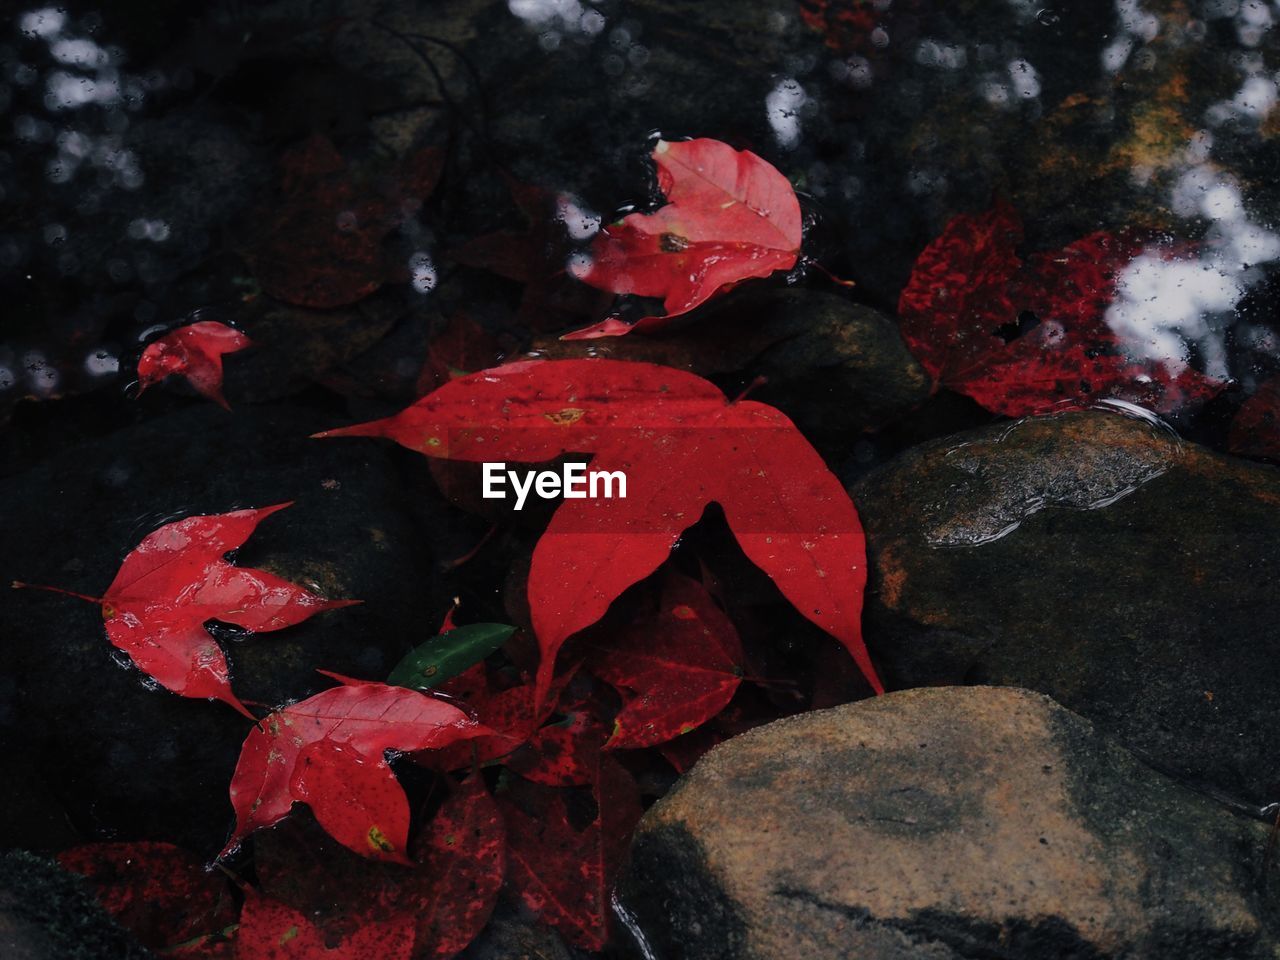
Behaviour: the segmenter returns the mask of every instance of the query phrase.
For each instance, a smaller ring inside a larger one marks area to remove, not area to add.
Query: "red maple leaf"
[[[274,213],[268,216],[265,234],[247,255],[262,290],[274,298],[301,306],[323,309],[352,305],[378,289],[397,270],[386,261],[381,245],[385,237],[411,217],[434,190],[443,167],[444,153],[437,148],[426,148],[409,155],[382,189],[363,188],[354,181],[341,154],[327,138],[316,134],[283,156],[283,198]]]
[[[305,914],[249,889],[246,894],[236,941],[236,960],[315,960],[322,958],[337,960],[410,960],[414,955],[414,921],[411,915],[396,916],[385,921],[361,926],[333,945]]]
[[[422,902],[413,905],[412,914],[416,919],[417,937],[414,953],[416,960],[452,957],[464,949],[484,928],[494,908],[506,871],[506,832],[502,815],[479,774],[473,774],[454,790],[414,842],[413,853],[425,882]]]
[[[51,587],[38,587],[71,595],[100,604],[110,642],[128,655],[136,666],[167,689],[184,697],[220,699],[255,720],[231,690],[224,653],[203,625],[213,619],[254,632],[270,632],[295,625],[320,612],[356,604],[358,600],[327,600],[267,571],[232,565],[223,556],[242,545],[265,518],[291,505],[286,503],[265,508],[191,517],[161,526],[146,537],[126,558],[103,597],[91,597]],[[14,587],[32,586],[15,582]]]
[[[56,859],[65,868],[86,878],[103,907],[145,947],[160,953],[184,953],[195,944],[219,938],[235,921],[236,912],[229,881],[219,873],[207,871],[196,856],[171,844],[154,842],[116,843],[89,843],[60,853]]]
[[[1025,263],[1016,255],[1022,225],[1011,205],[1000,203],[982,215],[957,215],[918,258],[899,302],[901,331],[908,346],[932,376],[944,386],[968,396],[992,412],[1016,417],[1111,399],[1124,400],[1167,414],[1212,397],[1225,385],[1182,364],[1130,356],[1135,345],[1125,343],[1106,322],[1106,310],[1114,298],[1120,271],[1144,248],[1137,235],[1095,232],[1055,252],[1038,254]],[[1035,325],[1023,331],[1019,319],[1034,314]]]
[[[593,673],[619,690],[625,700],[607,744],[609,748],[632,748],[652,746],[688,733],[720,712],[729,703],[742,680],[744,653],[735,628],[699,582],[672,573],[666,581],[657,615],[634,622],[614,637],[602,638],[594,647],[588,666]]]
[[[1238,410],[1231,424],[1228,442],[1229,449],[1234,453],[1280,460],[1280,377],[1274,377],[1260,386],[1255,392]]]
[[[365,857],[406,862],[409,806],[384,757],[388,749],[416,751],[440,748],[486,731],[455,706],[406,688],[356,680],[325,673],[343,684],[270,714],[245,739],[229,792],[237,817],[236,829],[221,856],[225,855],[253,831],[284,819],[295,800],[306,802],[323,828],[343,845]]]
[[[526,907],[547,924],[557,928],[571,943],[588,950],[600,950],[606,941],[610,911],[609,892],[624,857],[630,835],[642,812],[637,785],[624,768],[608,754],[596,753],[597,766],[591,781],[596,817],[584,827],[579,827],[571,801],[574,791],[523,783],[517,793],[498,797],[507,824],[509,882]]]
[[[653,330],[746,279],[763,277],[795,266],[802,240],[801,210],[793,188],[778,170],[755,154],[708,138],[679,142],[658,141],[652,156],[658,171],[658,184],[668,203],[651,214],[634,213],[601,231],[592,243],[590,262],[572,271],[587,284],[617,293],[664,299],[665,315],[645,317],[630,326],[614,317],[568,335],[563,339],[582,339]]]
[[[542,656],[537,675],[537,703],[546,703],[558,650],[571,635],[599,620],[615,597],[662,565],[682,532],[697,522],[710,502],[719,503],[745,555],[769,575],[798,611],[842,642],[875,690],[882,689],[862,640],[860,618],[866,575],[865,540],[857,514],[843,487],[791,422],[777,409],[751,400],[729,402],[714,384],[688,373],[651,364],[590,359],[518,362],[454,380],[391,418],[329,431],[316,436],[381,436],[429,456],[470,461],[544,462],[568,453],[593,454],[592,470],[625,472],[629,496],[617,499],[566,499],[557,509],[533,553],[528,588],[532,619]]]
[[[222,356],[252,346],[252,341],[240,331],[216,321],[201,321],[176,329],[148,345],[138,360],[139,395],[149,386],[171,375],[184,376],[196,391],[229,410],[229,406],[222,392],[223,371]]]

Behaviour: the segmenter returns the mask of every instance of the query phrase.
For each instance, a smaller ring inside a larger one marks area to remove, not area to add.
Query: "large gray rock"
[[[714,749],[643,819],[633,842],[632,861],[619,887],[621,903],[664,960],[790,960],[796,958],[911,960],[1101,958],[1207,960],[1280,957],[1273,933],[1278,901],[1263,881],[1268,825],[1234,814],[1145,766],[1078,717],[1040,695],[1012,688],[924,688],[786,719],[749,732]]]
[[[890,686],[963,683],[1007,684],[1039,690],[1092,720],[1149,762],[1187,781],[1256,807],[1280,798],[1273,746],[1280,734],[1280,471],[1185,444],[1148,422],[1099,411],[1019,421],[921,444],[863,479],[851,492],[868,531],[871,574],[865,623],[869,642]]]

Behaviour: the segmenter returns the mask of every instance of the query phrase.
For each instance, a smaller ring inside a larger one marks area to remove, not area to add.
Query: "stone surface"
[[[621,899],[664,960],[784,960],[819,957],[882,960],[1177,958],[1184,960],[1275,957],[1276,894],[1262,885],[1268,825],[1238,816],[1141,764],[1082,719],[1040,695],[1016,689],[979,687],[912,690],[776,722],[715,747],[643,820],[632,846],[632,862],[619,887]]]
[[[251,407],[229,413],[203,402],[79,445],[0,483],[6,538],[0,582],[46,583],[98,596],[112,580],[124,556],[152,529],[182,516],[295,501],[294,506],[268,519],[237,553],[236,561],[293,579],[328,597],[362,599],[360,606],[323,613],[292,629],[240,639],[222,634],[236,691],[246,702],[268,705],[306,696],[331,685],[317,667],[360,678],[383,679],[401,656],[432,631],[449,598],[435,598],[427,528],[414,517],[432,498],[414,487],[416,465],[381,443],[307,439],[339,418],[288,407]],[[107,641],[98,607],[65,596],[6,589],[0,609],[0,675],[13,681],[0,686],[0,742],[45,785],[84,838],[163,839],[211,856],[225,839],[232,816],[226,788],[249,723],[223,705],[144,688],[141,677]]]
[[[0,955],[7,960],[144,960],[152,955],[133,941],[103,910],[82,880],[53,863],[22,851],[13,851],[0,855]]]
[[[871,572],[864,629],[890,687],[948,683],[1008,684],[1039,690],[1094,721],[1147,761],[1198,786],[1256,807],[1280,798],[1273,746],[1280,734],[1280,633],[1280,471],[1182,443],[1153,423],[1115,414],[1091,411],[1005,424],[919,445],[865,477],[851,492],[868,532]]]

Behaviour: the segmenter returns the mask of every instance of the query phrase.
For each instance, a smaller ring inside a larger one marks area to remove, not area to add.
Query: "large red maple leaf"
[[[729,401],[716,386],[690,373],[650,364],[590,359],[520,362],[455,379],[393,417],[317,434],[322,437],[385,436],[427,456],[472,461],[545,462],[567,453],[592,453],[592,470],[625,472],[629,491],[625,499],[566,499],[557,509],[533,553],[528,588],[532,619],[542,655],[537,676],[537,703],[545,703],[552,681],[556,653],[571,635],[597,621],[621,592],[658,569],[683,531],[697,522],[709,504],[718,502],[745,555],[769,575],[800,612],[842,642],[876,691],[882,688],[862,640],[860,618],[866,577],[865,540],[857,514],[842,485],[787,417],[774,408],[754,401]]]
[[[802,240],[801,209],[791,184],[778,170],[751,151],[740,151],[710,138],[679,142],[659,141],[653,151],[659,186],[668,203],[653,213],[634,213],[601,231],[592,244],[589,262],[572,271],[584,283],[617,293],[662,298],[666,315],[646,317],[630,325],[613,318],[571,334],[564,339],[586,339],[655,329],[743,280],[764,277],[795,266]]]
[[[1141,345],[1125,343],[1106,322],[1106,310],[1114,298],[1120,272],[1144,247],[1135,234],[1095,232],[1057,251],[1038,254],[1025,263],[1015,253],[1023,231],[1015,209],[1003,201],[981,215],[957,215],[918,258],[898,304],[902,334],[912,352],[939,384],[968,396],[992,412],[1017,417],[1112,399],[1126,400],[1165,415],[1208,399],[1225,385],[1181,363],[1140,357]],[[1035,321],[1027,330],[1019,321],[1026,319]]]
[[[138,360],[139,395],[149,386],[173,375],[183,376],[197,392],[217,403],[225,409],[230,409],[222,391],[223,374],[222,359],[224,355],[242,350],[252,345],[252,341],[240,331],[216,321],[199,321],[176,329],[148,345]]]
[[[231,801],[237,815],[237,825],[222,855],[229,852],[254,830],[276,823],[288,814],[295,800],[308,803],[318,821],[332,837],[362,856],[405,862],[410,817],[408,803],[383,754],[390,749],[409,751],[434,749],[487,732],[457,707],[413,690],[327,674],[343,684],[270,714],[246,737],[230,788]]]
[[[167,689],[184,697],[220,699],[255,720],[231,690],[225,655],[203,624],[213,619],[254,632],[269,632],[297,625],[319,612],[356,604],[359,600],[327,600],[267,571],[232,565],[223,555],[241,546],[265,518],[290,506],[291,502],[269,507],[185,518],[162,526],[147,536],[126,558],[103,597],[90,597],[51,587],[42,587],[100,604],[110,643],[128,654],[133,663]]]

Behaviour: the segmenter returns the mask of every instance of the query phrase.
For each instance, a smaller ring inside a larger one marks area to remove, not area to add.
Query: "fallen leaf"
[[[642,812],[637,785],[624,768],[608,754],[597,753],[598,764],[592,788],[596,816],[582,828],[576,826],[575,789],[562,789],[526,784],[517,796],[498,797],[507,824],[509,882],[523,904],[543,922],[556,928],[574,945],[587,950],[601,950],[607,940],[610,911],[609,892],[625,856],[629,837]]]
[[[515,631],[515,627],[501,624],[482,623],[449,629],[430,639],[407,654],[393,669],[387,680],[389,684],[413,688],[433,688],[462,673],[502,647]]]
[[[754,401],[729,402],[715,385],[688,373],[649,364],[591,359],[513,363],[452,381],[395,416],[316,435],[387,437],[428,456],[469,461],[545,462],[568,453],[593,454],[592,470],[625,472],[629,496],[615,499],[567,499],[559,505],[534,551],[528,585],[532,620],[542,655],[537,676],[537,702],[546,702],[558,650],[570,636],[600,619],[614,598],[659,567],[683,531],[697,522],[710,502],[719,503],[745,555],[770,576],[797,610],[843,643],[876,692],[882,689],[862,639],[860,619],[866,571],[864,534],[844,487],[790,421],[778,410]]]
[[[530,737],[526,747],[513,753],[506,761],[506,766],[530,781],[549,786],[584,786],[591,783],[599,763],[598,754],[607,739],[605,731],[599,722],[585,709],[568,709],[563,720],[543,726]]]
[[[218,699],[227,703],[250,719],[255,719],[231,690],[225,656],[203,624],[215,619],[254,632],[271,632],[301,623],[318,612],[357,604],[357,600],[327,600],[266,571],[232,565],[223,556],[242,545],[267,516],[291,506],[291,502],[260,509],[191,517],[164,525],[147,536],[126,558],[111,585],[100,599],[52,587],[38,587],[100,604],[110,642],[128,655],[136,666],[168,690],[185,697]],[[35,586],[15,581],[14,587]]]
[[[1055,252],[1038,254],[1025,263],[1015,253],[1021,238],[1021,222],[1010,204],[1000,203],[984,214],[956,216],[918,258],[899,302],[900,328],[908,346],[932,376],[944,386],[968,396],[992,412],[1014,417],[1091,404],[1102,399],[1120,399],[1166,415],[1211,398],[1225,385],[1181,363],[1131,357],[1126,344],[1107,324],[1105,313],[1114,297],[1120,272],[1145,246],[1136,235],[1095,232]]]
[[[416,751],[436,749],[486,732],[457,707],[413,690],[325,674],[341,681],[341,685],[269,714],[245,739],[229,792],[237,817],[236,829],[220,856],[224,856],[256,829],[274,824],[286,816],[295,800],[306,801],[325,830],[354,852],[373,859],[405,860],[409,820],[406,800],[385,762],[385,750]]]
[[[1234,453],[1280,460],[1280,377],[1274,377],[1260,386],[1251,397],[1242,404],[1231,424],[1228,443],[1229,449]]]
[[[330,943],[304,913],[250,890],[246,895],[236,942],[236,960],[315,960],[320,957],[335,960],[412,960],[414,944],[414,921],[412,916],[406,915],[362,927],[335,943]]]
[[[179,952],[194,941],[219,936],[236,921],[236,911],[230,884],[221,873],[208,871],[196,856],[171,844],[155,842],[104,842],[81,845],[58,854],[57,860],[63,867],[86,878],[103,907],[146,948],[160,953]]]
[[[506,872],[506,831],[502,816],[479,774],[474,774],[455,788],[415,841],[413,855],[423,876],[430,879],[424,901],[414,906],[417,938],[414,954],[416,960],[452,957],[464,949],[483,930],[495,906]]]
[[[438,148],[426,148],[408,156],[381,190],[357,184],[331,140],[317,134],[284,154],[282,198],[277,210],[266,216],[266,231],[247,255],[255,277],[266,294],[299,306],[327,309],[351,305],[375,291],[396,271],[385,259],[382,243],[385,237],[417,212],[423,201],[433,192],[443,167],[444,155]]]
[[[231,327],[215,321],[200,321],[179,328],[151,343],[144,349],[138,361],[139,395],[148,387],[172,375],[184,376],[196,391],[226,409],[230,409],[222,391],[223,374],[222,357],[253,345],[247,336]]]
[[[667,578],[657,616],[634,621],[618,635],[595,643],[587,668],[620,691],[624,699],[607,748],[632,748],[652,746],[688,733],[720,712],[729,702],[741,683],[744,655],[739,637],[731,622],[696,580],[673,574]]]
[[[589,262],[571,269],[576,277],[589,285],[617,293],[664,299],[665,315],[645,317],[630,325],[614,318],[567,335],[565,339],[583,339],[654,330],[745,279],[763,277],[795,266],[802,240],[800,206],[789,181],[774,167],[750,151],[738,151],[712,138],[679,142],[658,141],[652,155],[658,171],[658,185],[668,203],[653,213],[634,213],[600,231],[593,242]]]

